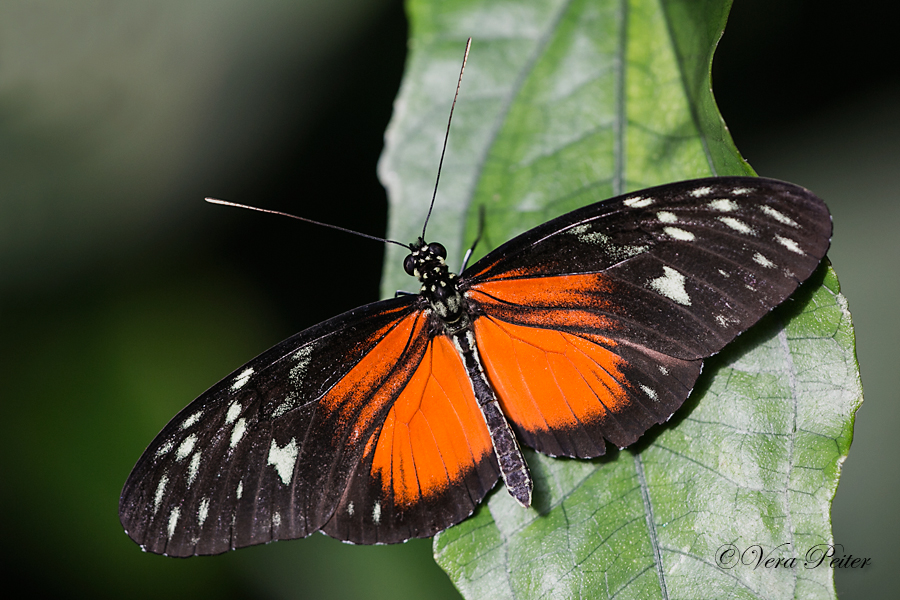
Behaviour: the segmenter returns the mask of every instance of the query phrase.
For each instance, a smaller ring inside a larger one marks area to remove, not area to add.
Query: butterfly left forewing
[[[688,395],[704,358],[716,352],[790,295],[815,269],[830,244],[831,220],[824,203],[806,190],[790,184],[758,178],[712,178],[660,186],[589,206],[548,222],[499,247],[463,273],[461,287],[476,313],[476,338],[502,405],[525,442],[552,455],[587,456],[603,453],[603,438],[622,446],[632,443],[650,426],[668,419]]]
[[[181,412],[165,427],[140,458],[124,487],[120,501],[120,518],[128,534],[148,551],[178,556],[219,553],[231,549],[279,539],[301,538],[323,527],[329,521],[364,450],[356,438],[372,436],[423,356],[429,336],[428,323],[414,297],[407,296],[365,306],[308,329],[270,349],[208,390]]]

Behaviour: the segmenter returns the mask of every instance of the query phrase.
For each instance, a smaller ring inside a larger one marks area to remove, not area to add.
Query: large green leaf
[[[832,541],[828,511],[852,435],[853,415],[861,400],[850,317],[833,271],[824,265],[796,295],[707,364],[692,396],[671,422],[648,433],[636,446],[593,461],[554,459],[530,452],[527,456],[536,484],[533,508],[523,510],[502,490],[496,491],[473,517],[435,538],[435,557],[467,598],[596,597],[833,597],[834,591],[829,563],[806,569],[801,559],[793,568],[717,563],[721,549],[737,548],[749,562],[757,544],[766,556],[803,558],[809,548]],[[417,237],[427,208],[465,38],[474,37],[428,237],[444,242],[451,256],[459,256],[473,236],[479,206],[486,207],[486,235],[479,254],[550,217],[612,195],[670,181],[710,175],[753,174],[734,146],[713,101],[709,77],[712,54],[723,29],[731,2],[719,0],[549,0],[525,2],[410,0],[411,52],[379,172],[390,194],[391,238],[410,242]],[[388,250],[383,290],[387,295],[412,283],[400,268],[402,249]]]

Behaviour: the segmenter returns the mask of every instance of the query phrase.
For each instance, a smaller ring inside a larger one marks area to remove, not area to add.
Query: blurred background
[[[398,0],[332,0],[328,2],[161,0],[154,3],[10,1],[0,4],[0,444],[3,567],[27,585],[29,597],[363,598],[459,597],[431,558],[430,540],[389,547],[351,547],[317,534],[302,542],[272,544],[210,559],[175,560],[144,554],[123,534],[117,518],[118,493],[140,452],[171,416],[221,376],[296,331],[377,297],[383,248],[376,243],[278,218],[205,205],[201,198],[213,196],[284,210],[380,236],[385,230],[387,202],[374,172],[405,59],[407,24]],[[900,196],[894,187],[900,163],[900,59],[888,3],[861,2],[850,8],[830,0],[755,0],[736,3],[714,65],[714,90],[738,147],[760,174],[803,184],[827,200],[835,219],[832,259],[854,316],[866,399],[857,416],[855,437],[833,507],[834,536],[847,553],[873,558],[871,568],[836,573],[837,591],[843,599],[880,597],[895,587],[893,551],[900,534],[900,450],[895,441],[900,420],[900,372],[893,344],[900,336],[895,300],[900,297]]]

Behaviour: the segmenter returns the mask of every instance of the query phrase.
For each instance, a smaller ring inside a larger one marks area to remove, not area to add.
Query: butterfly
[[[216,553],[270,541],[305,537],[316,531],[353,543],[391,543],[432,535],[468,517],[500,478],[520,505],[530,506],[533,484],[519,443],[549,455],[588,458],[604,455],[608,442],[621,449],[637,441],[651,426],[666,422],[690,394],[705,358],[713,355],[791,295],[814,271],[829,247],[833,224],[825,203],[803,187],[756,177],[719,177],[673,183],[623,195],[567,213],[511,239],[456,275],[449,270],[443,245],[420,238],[410,245],[403,269],[421,282],[421,291],[365,305],[294,335],[233,372],[182,410],[145,450],[125,484],[120,501],[120,519],[129,536],[147,551],[175,556]]]

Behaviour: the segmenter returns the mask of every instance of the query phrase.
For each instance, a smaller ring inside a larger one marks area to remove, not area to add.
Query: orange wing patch
[[[394,367],[403,364],[402,358],[410,349],[410,341],[420,335],[427,322],[417,313],[413,313],[389,329],[378,333],[384,335],[372,351],[368,352],[323,398],[323,408],[329,412],[337,411],[340,415],[339,421],[346,427],[353,425],[346,441],[348,445],[355,444],[360,436],[371,429],[374,421],[385,406],[395,395],[397,388],[410,373]],[[416,364],[412,359],[406,363]]]
[[[612,350],[617,342],[597,335],[574,334],[563,331],[512,324],[488,316],[477,319],[474,324],[477,343],[490,380],[496,391],[505,414],[531,440],[525,442],[532,446],[534,436],[558,437],[607,421],[625,409],[629,400],[622,369],[626,362]],[[601,446],[585,452],[594,456],[604,453]],[[537,443],[538,450],[552,450],[545,444]],[[554,453],[575,455],[561,448]]]
[[[464,294],[479,304],[487,313],[501,313],[505,310],[515,310],[519,307],[529,307],[527,312],[517,313],[518,319],[526,319],[534,325],[577,327],[593,330],[614,330],[618,322],[603,314],[609,301],[614,295],[611,282],[602,273],[519,279],[504,279],[475,284]],[[565,309],[565,313],[559,313],[561,308]]]
[[[489,434],[462,362],[448,338],[438,335],[430,343],[416,371],[393,405],[376,440],[370,440],[367,454],[375,441],[372,471],[382,482],[385,497],[390,498],[399,506],[411,506],[423,499],[434,498],[448,487],[457,484],[493,450]]]

